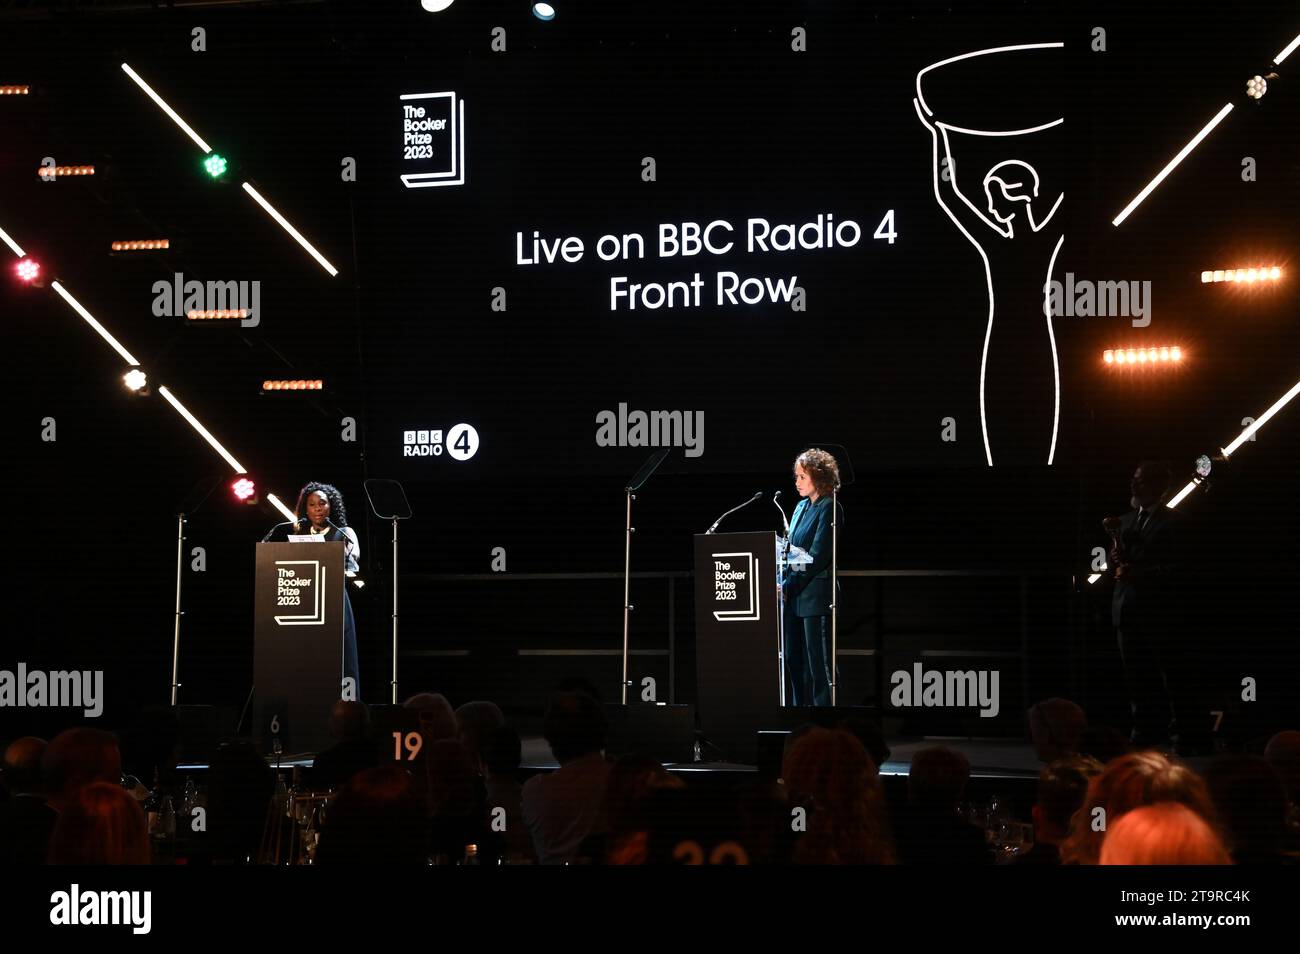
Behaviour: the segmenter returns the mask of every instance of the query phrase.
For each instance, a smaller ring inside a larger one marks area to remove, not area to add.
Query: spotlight
[[[38,175],[43,178],[75,176],[95,175],[95,167],[91,165],[74,165],[72,166],[42,166],[38,168]]]
[[[186,312],[187,319],[191,321],[220,320],[243,319],[249,317],[249,309],[210,309],[208,310],[190,310]]]
[[[543,21],[549,21],[555,18],[556,11],[552,4],[541,2],[532,4],[532,11],[535,17]]]
[[[40,271],[40,267],[37,262],[29,258],[24,258],[18,262],[15,268],[16,273],[21,280],[26,283],[31,283],[36,279]]]
[[[455,0],[421,0],[421,6],[426,12],[435,13],[441,12],[449,8]]]
[[[0,95],[28,95],[30,91],[30,87],[26,85],[4,85],[0,87]]]
[[[307,379],[305,380],[263,380],[261,388],[263,392],[282,391],[323,390],[323,379]]]
[[[219,154],[213,153],[204,159],[204,167],[207,173],[214,179],[219,178],[227,171],[228,165],[227,160]]]
[[[1142,366],[1165,365],[1182,360],[1181,346],[1149,346],[1141,348],[1120,348],[1104,350],[1102,357],[1104,364],[1108,366],[1125,365],[1137,365]]]
[[[170,245],[169,240],[164,239],[146,240],[116,241],[111,243],[111,249],[116,252],[121,251],[168,249]]]
[[[1246,88],[1247,96],[1260,101],[1267,91],[1267,84],[1266,80],[1263,76],[1257,75],[1247,81]]]
[[[133,368],[126,373],[123,377],[123,381],[127,388],[133,392],[138,393],[144,393],[147,386],[147,377],[145,373],[138,368]]]
[[[1209,477],[1212,469],[1212,461],[1209,456],[1203,454],[1196,459],[1195,466],[1195,470],[1198,476],[1202,478]]]
[[[257,503],[257,490],[254,481],[246,476],[241,476],[232,482],[231,487],[232,492],[237,499],[246,504],[253,504]]]
[[[1260,266],[1247,268],[1206,270],[1201,272],[1201,283],[1241,282],[1252,283],[1258,281],[1279,281],[1282,276],[1282,269],[1278,266]]]

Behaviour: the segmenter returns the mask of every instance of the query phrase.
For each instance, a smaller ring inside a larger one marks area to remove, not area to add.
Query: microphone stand
[[[630,602],[630,551],[632,535],[635,529],[632,525],[632,504],[635,499],[634,491],[638,490],[650,477],[668,455],[670,449],[664,448],[650,456],[624,488],[626,503],[625,534],[625,559],[623,579],[623,631],[621,693],[621,704],[626,707],[627,701],[629,654],[630,613],[634,608]]]
[[[174,707],[178,705],[179,679],[179,663],[181,618],[184,614],[182,607],[182,593],[185,529],[186,520],[189,514],[196,512],[208,498],[222,479],[219,475],[200,479],[191,489],[187,498],[177,507],[177,534],[175,600],[171,683],[170,690],[170,705]]]
[[[773,496],[773,501],[781,515],[785,533],[779,561],[777,584],[778,590],[778,669],[780,682],[779,693],[779,705],[783,708],[786,704],[786,681],[784,652],[785,644],[784,626],[785,622],[783,578],[788,569],[788,557],[791,544],[789,523],[779,503],[780,490]]]
[[[829,665],[829,676],[832,707],[836,707],[838,666],[837,643],[838,603],[837,575],[838,553],[838,486],[832,490],[832,550],[831,573],[831,647]],[[883,665],[883,660],[878,660],[877,666]]]
[[[186,515],[183,511],[177,514],[177,544],[174,631],[170,704],[173,708],[178,705],[178,692],[180,685],[178,679],[181,619],[182,615],[183,546],[185,538]]]

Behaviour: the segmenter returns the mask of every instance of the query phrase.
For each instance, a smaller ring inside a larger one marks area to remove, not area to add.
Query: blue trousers
[[[784,630],[785,640],[784,653],[787,683],[790,694],[786,702],[796,706],[827,706],[831,705],[829,658],[830,616],[798,617],[787,603]]]
[[[342,674],[344,678],[352,677],[355,690],[355,700],[361,701],[359,681],[359,663],[355,619],[348,592],[345,587],[344,591],[343,612],[344,628],[342,654]]]

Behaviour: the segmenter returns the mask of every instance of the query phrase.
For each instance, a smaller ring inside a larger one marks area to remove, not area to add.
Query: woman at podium
[[[801,498],[791,518],[789,535],[791,547],[805,550],[812,562],[787,572],[783,580],[785,657],[792,704],[798,706],[827,706],[831,704],[829,655],[831,599],[830,567],[832,555],[832,493],[840,487],[838,464],[831,454],[819,448],[811,448],[799,454],[794,463],[795,486]]]
[[[299,518],[294,531],[299,534],[323,535],[326,542],[342,541],[345,545],[345,573],[348,578],[355,576],[359,570],[359,540],[355,530],[348,525],[345,506],[341,492],[333,485],[310,481],[300,492],[295,510]],[[352,701],[360,701],[358,655],[355,620],[346,585],[343,594],[344,634],[343,659],[343,677],[352,679],[355,695]]]

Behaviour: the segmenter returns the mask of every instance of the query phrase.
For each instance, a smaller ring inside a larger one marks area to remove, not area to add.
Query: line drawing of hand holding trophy
[[[1042,59],[1045,51],[1060,51],[1064,43],[1040,43],[990,48],[956,56],[928,65],[917,73],[914,110],[932,138],[933,188],[938,204],[979,253],[984,266],[988,300],[987,319],[980,365],[980,420],[987,465],[993,466],[995,448],[1002,463],[1052,465],[1056,452],[1061,403],[1059,362],[1048,292],[1051,276],[1064,239],[1062,219],[1057,218],[1065,194],[1045,186],[1040,170],[1052,167],[1061,154],[1053,136],[1043,134],[1063,126],[1064,117],[1026,125],[1019,122],[984,124],[995,128],[975,128],[940,119],[925,97],[925,86],[939,76],[952,76],[951,65],[976,60],[976,66],[1017,67],[1011,93],[1034,81],[1035,74],[1028,71],[1025,57]],[[962,154],[962,168],[986,169],[981,178],[982,193],[974,201],[959,186],[957,152]],[[996,99],[1015,107],[1019,103],[1006,95]],[[1038,165],[1017,156],[1032,154]],[[953,108],[939,110],[950,118]],[[949,66],[947,74],[934,72]]]

